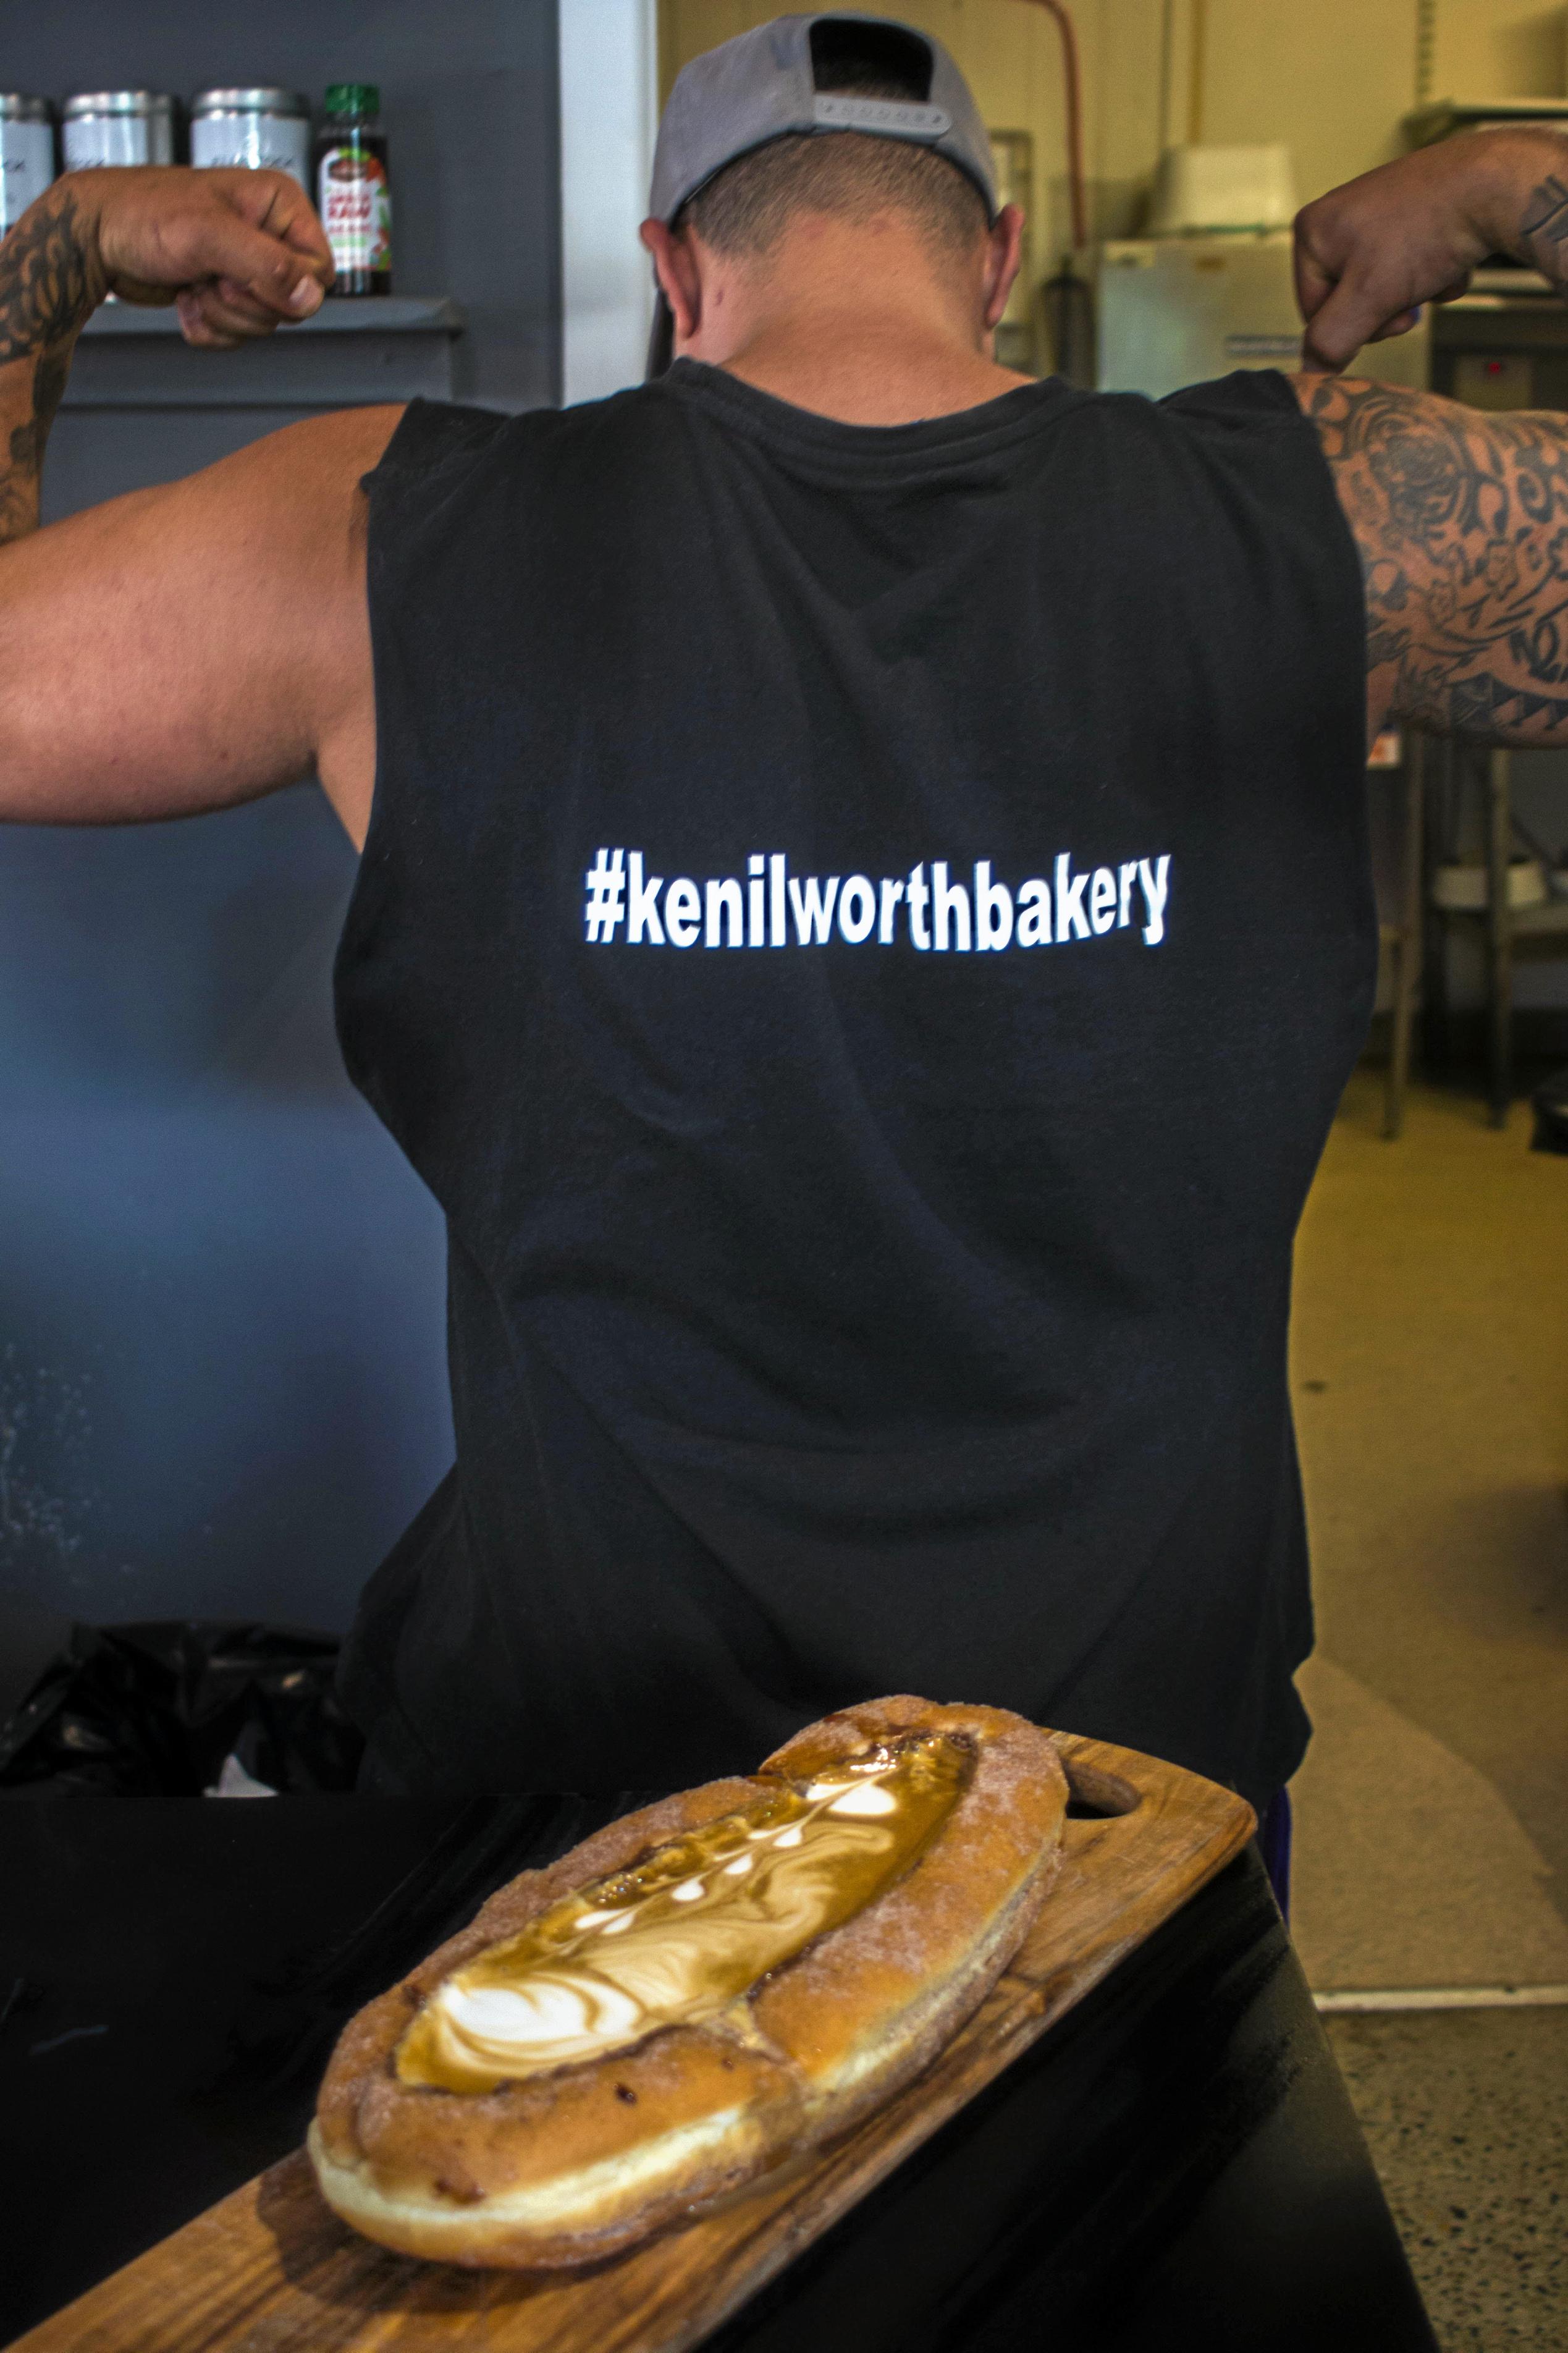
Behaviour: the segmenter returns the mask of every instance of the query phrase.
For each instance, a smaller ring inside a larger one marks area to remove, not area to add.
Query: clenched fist
[[[1460,294],[1472,270],[1490,255],[1506,255],[1542,270],[1559,290],[1568,284],[1568,140],[1554,131],[1523,127],[1456,135],[1358,177],[1305,206],[1295,221],[1295,289],[1307,328],[1305,360],[1309,368],[1342,369],[1363,343],[1408,331],[1424,303]]]
[[[271,170],[132,167],[94,170],[64,174],[18,223],[12,236],[22,242],[34,215],[47,215],[57,251],[62,232],[75,249],[76,276],[89,307],[110,291],[131,304],[176,306],[186,342],[206,348],[229,348],[313,313],[333,277],[331,251],[314,209],[293,178]]]

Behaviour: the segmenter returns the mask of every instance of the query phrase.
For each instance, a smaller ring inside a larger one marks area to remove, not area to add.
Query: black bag
[[[363,1740],[341,1710],[332,1689],[339,1645],[333,1635],[257,1624],[187,1621],[73,1627],[67,1643],[0,1731],[0,1790],[41,1785],[120,1795],[193,1795],[212,1789],[231,1756],[253,1781],[277,1791],[345,1790],[353,1788]]]

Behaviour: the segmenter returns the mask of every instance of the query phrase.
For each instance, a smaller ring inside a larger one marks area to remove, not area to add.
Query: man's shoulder
[[[644,441],[657,433],[658,420],[668,411],[652,385],[636,387],[596,400],[565,406],[543,406],[520,410],[495,409],[478,405],[418,399],[408,405],[385,448],[380,475],[398,478],[500,468],[524,470],[540,462],[556,462],[575,447],[595,445],[601,448],[616,440]]]

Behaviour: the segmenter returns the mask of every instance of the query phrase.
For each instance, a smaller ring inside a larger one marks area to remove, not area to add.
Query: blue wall
[[[12,828],[0,835],[0,1559],[11,1591],[83,1619],[236,1613],[340,1625],[365,1576],[451,1460],[443,1345],[443,1236],[437,1208],[343,1078],[331,1026],[330,966],[354,858],[313,786],[216,818],[106,832]]]
[[[85,831],[0,828],[0,1595],[96,1621],[172,1614],[249,1615],[338,1627],[363,1580],[452,1459],[444,1345],[444,1246],[439,1213],[343,1077],[331,1025],[330,965],[353,873],[353,854],[314,786],[183,824]],[[133,80],[185,93],[214,79],[282,81],[319,94],[327,79],[380,79],[391,131],[402,291],[458,294],[469,316],[458,383],[494,405],[515,407],[552,396],[558,350],[554,0],[371,0],[323,9],[313,1],[58,0],[52,7],[0,0],[5,86],[53,93]],[[49,514],[193,469],[289,418],[285,413],[223,407],[63,410],[46,481]]]

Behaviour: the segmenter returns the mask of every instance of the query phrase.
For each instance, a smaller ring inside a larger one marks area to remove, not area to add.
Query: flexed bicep
[[[31,206],[0,246],[0,818],[37,822],[111,822],[187,814],[248,798],[317,770],[351,833],[362,838],[374,765],[374,712],[364,587],[364,473],[378,460],[401,411],[385,407],[342,412],[291,427],[186,480],[110,501],[39,531],[38,501],[43,452],[82,323],[110,290],[130,301],[177,303],[186,341],[221,350],[310,312],[331,275],[331,251],[301,191],[279,173],[130,169],[65,176]]]
[[[1394,386],[1312,375],[1297,383],[1303,409],[1317,427],[1362,558],[1367,602],[1369,716],[1373,724],[1395,717],[1477,741],[1522,744],[1568,741],[1568,417],[1552,412],[1485,413]]]
[[[316,772],[352,836],[363,839],[374,769],[374,689],[364,581],[364,473],[376,464],[402,411],[385,407],[348,411],[296,424],[185,480],[107,502],[0,548],[0,819],[50,823],[113,823],[193,814],[237,803]]]

